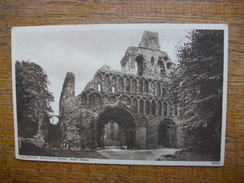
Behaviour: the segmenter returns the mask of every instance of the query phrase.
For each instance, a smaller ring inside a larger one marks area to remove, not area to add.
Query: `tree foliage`
[[[182,108],[182,112],[181,116],[184,122],[185,136],[185,145],[191,150],[204,153],[206,152],[210,152],[214,154],[219,154],[220,149],[221,133],[222,111],[223,72],[223,62],[224,34],[222,30],[192,30],[187,36],[189,42],[185,43],[177,48],[177,54],[179,62],[177,72],[171,76],[172,82],[174,84],[169,84],[169,89],[167,92],[167,97],[175,98],[175,102],[179,103]]]
[[[49,83],[47,75],[43,70],[40,65],[36,64],[32,62],[24,61],[16,61],[15,65],[16,79],[16,90],[17,106],[18,128],[19,135],[23,137],[32,137],[37,134],[38,126],[38,116],[41,114],[47,114],[52,112],[50,104],[54,99],[53,95],[49,92],[48,87]]]

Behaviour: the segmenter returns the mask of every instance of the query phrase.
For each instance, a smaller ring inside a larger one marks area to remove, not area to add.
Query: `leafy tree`
[[[16,61],[15,65],[16,79],[16,90],[17,106],[18,128],[19,135],[22,137],[32,137],[37,134],[38,126],[38,116],[45,114],[51,113],[52,111],[50,103],[54,101],[53,95],[49,92],[48,87],[49,83],[48,78],[46,74],[41,67],[41,66],[32,62],[24,61]]]
[[[177,48],[177,54],[179,62],[177,72],[171,76],[172,82],[173,84],[168,83],[169,89],[166,96],[175,99],[174,101],[180,104],[183,108],[181,116],[184,122],[185,135],[185,139],[184,139],[186,147],[192,151],[204,153],[209,152],[213,154],[219,155],[220,150],[221,134],[222,110],[222,100],[223,78],[223,60],[224,52],[223,54],[224,42],[223,44],[224,32],[221,30],[192,30],[187,36],[189,42],[185,43]]]

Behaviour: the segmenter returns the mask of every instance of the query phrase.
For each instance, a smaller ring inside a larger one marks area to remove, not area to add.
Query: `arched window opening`
[[[161,92],[161,96],[164,97],[165,92],[165,88],[162,88]]]
[[[145,106],[145,111],[146,115],[149,115],[150,113],[150,103],[147,99]]]
[[[164,68],[163,61],[162,60],[158,60],[158,64],[160,68]]]
[[[115,86],[112,86],[112,93],[115,93]]]
[[[174,106],[173,116],[178,116],[178,110],[177,106]]]
[[[139,93],[142,93],[143,91],[143,83],[141,79],[139,82]]]
[[[123,78],[120,77],[118,81],[118,88],[120,92],[123,92],[124,85]]]
[[[100,73],[98,73],[97,76],[97,82],[101,82],[100,83],[102,82],[102,77]]]
[[[139,108],[140,114],[144,114],[144,101],[141,99],[139,102]]]
[[[161,116],[162,114],[162,106],[161,101],[158,101],[158,115]]]
[[[167,105],[165,101],[163,104],[163,116],[167,116]]]
[[[100,93],[102,91],[101,84],[99,82],[97,88]]]
[[[148,93],[148,87],[149,89],[148,85],[149,85],[148,81],[145,81],[144,84],[144,92],[147,93]]]
[[[152,103],[151,112],[152,115],[156,115],[156,103],[153,99]]]
[[[132,92],[136,93],[137,91],[137,82],[134,78],[132,81]]]
[[[112,90],[113,93],[115,93],[115,86],[117,86],[117,84],[116,77],[114,75],[111,80]]]
[[[127,77],[126,82],[126,92],[130,92],[130,81]]]
[[[106,74],[105,77],[105,81],[107,85],[109,82],[109,75]]]
[[[162,95],[161,94],[161,86],[159,82],[157,86],[158,90],[157,88],[158,92],[158,96]]]
[[[167,108],[167,115],[169,116],[173,116],[173,107],[170,105],[168,105]]]
[[[151,91],[154,96],[155,94],[155,85],[152,81],[151,86]]]
[[[111,83],[113,84],[111,85],[116,85],[117,83],[116,82],[116,78],[117,77],[113,76],[111,81],[113,81]]]
[[[171,67],[171,63],[169,61],[167,64],[167,69],[170,69]]]
[[[137,74],[140,76],[144,75],[143,74],[144,67],[143,69],[144,65],[143,67],[143,57],[144,56],[140,55],[136,57],[136,62],[137,68],[136,66],[137,72]]]
[[[120,102],[126,104],[127,97],[123,95],[124,96],[122,96],[119,98]]]
[[[115,85],[116,85],[116,77],[114,75],[112,78],[112,84]]]
[[[133,109],[134,113],[137,113],[138,104],[137,103],[137,99],[133,99]]]
[[[128,97],[126,101],[126,105],[129,106],[131,106],[131,99]]]
[[[107,95],[103,96],[103,102],[104,104],[108,104],[109,103],[109,99]]]
[[[158,65],[160,68],[160,76],[163,77],[165,76],[165,70],[166,72],[164,64],[162,60],[158,60]]]

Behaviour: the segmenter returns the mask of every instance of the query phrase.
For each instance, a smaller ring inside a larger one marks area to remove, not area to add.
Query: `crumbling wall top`
[[[160,48],[158,34],[157,32],[153,32],[145,31],[143,35],[140,44],[139,42],[139,47],[142,48],[147,48],[160,51]]]

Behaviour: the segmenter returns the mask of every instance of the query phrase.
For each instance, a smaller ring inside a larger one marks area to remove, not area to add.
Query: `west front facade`
[[[180,136],[179,119],[180,107],[173,102],[165,99],[165,91],[166,87],[165,83],[168,79],[168,75],[174,71],[173,64],[167,53],[161,50],[159,43],[158,33],[145,31],[140,42],[138,47],[129,47],[121,61],[121,70],[117,71],[105,65],[96,72],[93,79],[88,83],[83,91],[77,96],[75,96],[75,74],[68,72],[65,78],[60,99],[60,109],[59,113],[60,123],[63,141],[61,145],[63,149],[79,150],[86,149],[97,149],[112,146],[129,149],[146,149],[169,148],[178,148],[180,145]]]

